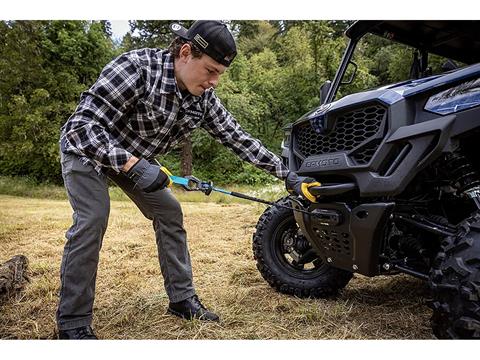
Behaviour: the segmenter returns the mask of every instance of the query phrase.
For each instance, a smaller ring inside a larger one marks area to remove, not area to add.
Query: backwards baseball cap
[[[237,54],[236,45],[233,37],[226,25],[219,21],[209,20],[199,20],[194,22],[192,26],[188,30],[179,24],[174,22],[170,26],[171,31],[180,37],[193,43],[204,53],[208,55],[216,61],[221,64],[228,67],[231,63]]]

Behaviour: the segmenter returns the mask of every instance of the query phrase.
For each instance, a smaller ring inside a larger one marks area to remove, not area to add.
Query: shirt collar
[[[174,58],[167,50],[162,57],[163,59],[163,67],[161,85],[160,89],[160,93],[171,94],[176,94],[180,99],[185,100],[192,97],[193,102],[197,102],[202,99],[202,96],[195,96],[191,94],[187,93],[184,97],[178,87],[174,72]]]
[[[160,89],[160,93],[171,94],[177,92],[177,85],[174,73],[174,67],[173,56],[169,52],[165,52],[162,56],[163,60],[163,67],[161,83]]]

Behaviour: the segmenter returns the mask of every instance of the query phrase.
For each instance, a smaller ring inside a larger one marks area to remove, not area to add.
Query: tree
[[[9,175],[26,175],[41,181],[61,182],[59,167],[59,152],[58,145],[60,128],[74,110],[80,93],[88,88],[95,80],[103,66],[114,57],[113,45],[106,31],[106,22],[73,21],[1,21],[0,26],[0,132],[0,174]]]

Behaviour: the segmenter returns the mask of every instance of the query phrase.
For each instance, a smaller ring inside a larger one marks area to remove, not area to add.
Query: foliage
[[[114,55],[113,45],[108,34],[108,27],[102,22],[72,21],[1,21],[0,27],[0,140],[2,144],[0,148],[0,174],[9,175],[25,175],[45,181],[60,182],[60,173],[58,149],[58,140],[60,127],[74,110],[80,93],[93,83],[101,69]]]

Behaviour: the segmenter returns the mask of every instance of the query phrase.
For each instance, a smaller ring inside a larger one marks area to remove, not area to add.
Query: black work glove
[[[146,159],[141,159],[127,172],[127,176],[135,183],[135,187],[137,187],[148,193],[171,186],[172,182],[170,178],[171,173],[164,166],[149,163]]]
[[[320,186],[322,185],[314,179],[309,177],[298,176],[294,171],[290,171],[287,176],[285,180],[285,184],[288,192],[296,194],[302,196],[312,202],[316,202],[316,197],[309,192],[309,187]]]

